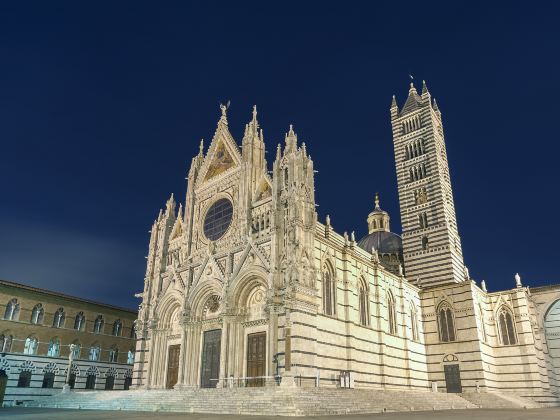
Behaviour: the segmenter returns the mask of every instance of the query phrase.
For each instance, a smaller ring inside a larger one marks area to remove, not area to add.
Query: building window
[[[33,372],[25,370],[27,371],[22,371],[19,376],[17,387],[21,388],[25,388],[30,386],[30,385],[32,373]]]
[[[109,362],[116,363],[117,363],[118,359],[118,348],[114,347],[115,348],[111,348],[109,354]]]
[[[94,326],[94,331],[92,332],[100,334],[103,330],[104,324],[103,316],[101,315],[97,315],[99,316],[95,319]]]
[[[133,350],[129,350],[127,356],[127,364],[133,364],[134,362],[135,355]]]
[[[55,312],[53,320],[53,327],[58,328],[63,328],[65,319],[65,313],[63,308],[61,307]]]
[[[455,337],[454,320],[453,312],[450,306],[446,302],[441,305],[438,311],[438,321],[440,337],[440,342],[450,342],[455,341]]]
[[[20,306],[16,298],[12,298],[8,303],[5,310],[4,319],[13,321],[18,320]]]
[[[119,318],[119,320],[116,320],[113,325],[112,335],[116,336],[120,336],[122,332],[122,323]]]
[[[80,312],[76,315],[75,320],[74,329],[80,331],[84,331],[85,327],[85,317],[83,313],[84,312]]]
[[[421,229],[427,228],[428,226],[428,222],[427,213],[425,212],[423,212],[418,215],[419,217],[419,225]]]
[[[512,345],[517,344],[517,339],[515,331],[514,319],[513,315],[510,310],[503,306],[502,306],[498,312],[498,317],[500,334],[501,340],[503,345]]]
[[[418,319],[416,307],[412,303],[411,306],[410,312],[411,320],[411,325],[412,339],[415,341],[419,341],[419,340]]]
[[[33,337],[28,337],[25,341],[24,350],[23,354],[30,355],[36,355],[38,346],[38,342],[37,338]]]
[[[13,336],[7,333],[4,333],[0,335],[0,352],[3,353],[10,352],[13,339]]]
[[[58,338],[54,338],[50,340],[47,356],[52,357],[59,357],[60,353],[60,342]]]
[[[52,372],[46,372],[44,375],[42,384],[42,388],[53,388],[55,376],[56,375]]]
[[[422,250],[428,250],[429,244],[429,240],[427,236],[423,236],[422,239]]]
[[[130,387],[132,383],[132,378],[128,376],[124,378],[124,390],[129,390]]]
[[[287,188],[289,184],[288,168],[286,168],[288,167],[284,168],[284,183]]]
[[[86,380],[85,390],[86,389],[95,389],[96,379],[96,375],[94,374],[88,374]]]
[[[359,282],[358,290],[359,306],[359,310],[360,324],[364,326],[369,326],[369,297],[367,285],[365,279],[361,278]]]
[[[81,355],[81,344],[77,341],[72,344],[74,344],[73,353],[73,358],[75,359],[79,359]]]
[[[388,316],[389,330],[390,334],[396,334],[397,332],[397,324],[395,306],[394,299],[391,293],[389,291],[387,294],[387,304]]]
[[[107,377],[106,375],[105,390],[113,390],[114,386],[114,384],[115,376],[111,375],[108,375]]]
[[[134,322],[130,330],[130,338],[135,339],[136,339],[135,324]]]
[[[33,308],[31,318],[31,323],[34,324],[42,324],[44,316],[44,310],[41,303],[39,303]]]
[[[76,374],[75,373],[71,373],[70,376],[68,384],[69,384],[71,389],[74,389],[75,385],[76,378]]]
[[[89,356],[89,360],[92,361],[99,361],[100,359],[100,347],[97,345],[92,345],[94,346],[90,347]]]
[[[323,299],[324,313],[327,315],[335,315],[336,292],[335,294],[336,283],[329,265],[327,263],[323,270]]]

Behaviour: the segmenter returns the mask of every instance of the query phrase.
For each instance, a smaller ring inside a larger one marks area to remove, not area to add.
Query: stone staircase
[[[24,406],[33,407],[144,411],[160,411],[193,413],[281,415],[288,416],[353,414],[389,412],[477,408],[478,406],[456,394],[438,393],[423,391],[415,391],[362,389],[294,388],[277,388],[199,389],[169,390],[93,391],[76,391],[66,394],[58,394],[46,400],[27,402]]]
[[[560,395],[550,392],[546,392],[542,392],[537,394],[519,394],[520,397],[526,400],[528,400],[538,404],[539,407],[560,407]]]

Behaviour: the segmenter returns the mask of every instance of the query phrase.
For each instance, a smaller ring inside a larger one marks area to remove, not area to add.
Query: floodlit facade
[[[143,389],[280,385],[285,386],[341,386],[448,391],[506,391],[532,393],[558,391],[560,376],[560,285],[537,288],[524,287],[519,276],[512,277],[512,289],[489,293],[484,282],[474,282],[464,264],[445,146],[442,114],[424,83],[420,95],[411,84],[407,100],[400,109],[394,97],[390,108],[403,235],[390,232],[390,215],[382,209],[378,196],[367,219],[368,233],[364,238],[336,232],[329,218],[319,222],[316,211],[314,165],[306,147],[291,126],[268,171],[263,132],[258,122],[256,107],[246,128],[240,147],[230,134],[225,106],[208,150],[201,145],[188,173],[186,199],[178,207],[172,195],[152,226],[144,288],[136,327],[138,336],[132,386]]]

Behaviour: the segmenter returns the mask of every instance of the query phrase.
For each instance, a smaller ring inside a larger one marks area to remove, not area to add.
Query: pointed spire
[[[414,93],[415,94],[417,94],[416,87],[415,89],[414,84],[411,80],[409,92],[409,96]]]
[[[297,136],[294,131],[293,129],[293,125],[291,123],[290,126],[289,131],[286,135],[285,140],[286,144],[286,148],[285,153],[288,153],[295,150],[297,147]]]
[[[253,117],[252,122],[255,123],[257,122],[257,107],[255,104],[253,107],[253,111],[252,113]]]
[[[277,149],[276,159],[278,162],[281,158],[281,152],[282,152],[281,148],[281,144],[279,143],[278,142]]]
[[[398,108],[397,101],[396,102],[396,97],[394,94],[392,97],[391,108]]]
[[[438,107],[436,99],[434,97],[433,104],[433,108],[435,111],[439,111],[439,107]]]
[[[422,90],[422,95],[429,94],[429,93],[426,82],[425,81],[424,79],[422,82],[423,85]]]
[[[171,195],[169,199],[167,200],[166,205],[166,215],[170,215],[173,211],[174,213],[175,204],[174,195],[172,192]]]
[[[182,211],[183,213],[182,203],[180,203],[177,217],[178,219],[182,219]]]

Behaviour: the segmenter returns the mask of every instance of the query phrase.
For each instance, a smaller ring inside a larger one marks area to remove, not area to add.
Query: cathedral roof
[[[411,82],[411,86],[409,91],[409,95],[400,113],[400,117],[401,116],[405,115],[419,108],[422,100],[421,96],[417,92],[413,84]]]
[[[359,247],[371,253],[373,247],[380,254],[402,254],[402,240],[400,236],[392,232],[384,231],[375,231],[362,238],[358,243]]]

